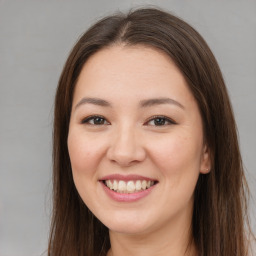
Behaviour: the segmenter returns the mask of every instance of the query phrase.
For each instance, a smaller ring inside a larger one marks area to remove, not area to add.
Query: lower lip
[[[134,202],[139,200],[147,196],[155,187],[155,185],[154,185],[147,189],[139,192],[131,193],[119,193],[114,191],[110,189],[102,182],[101,183],[102,185],[104,190],[109,197],[114,200],[120,202]]]

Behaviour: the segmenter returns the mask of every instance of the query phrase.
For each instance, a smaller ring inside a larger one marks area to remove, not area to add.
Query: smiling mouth
[[[144,191],[155,185],[158,182],[151,180],[131,180],[127,181],[121,180],[102,180],[103,184],[111,190],[112,190],[118,193],[124,193],[126,194],[140,192]]]

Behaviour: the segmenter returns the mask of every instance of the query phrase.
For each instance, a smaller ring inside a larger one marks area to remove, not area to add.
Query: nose
[[[132,165],[136,163],[142,162],[145,158],[146,156],[146,152],[143,146],[143,144],[141,136],[136,132],[134,128],[132,128],[124,127],[117,130],[111,139],[110,146],[107,152],[107,156],[110,161],[114,162],[123,167],[127,167]]]

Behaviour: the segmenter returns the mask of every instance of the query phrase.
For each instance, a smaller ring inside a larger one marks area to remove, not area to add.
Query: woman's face
[[[81,71],[74,93],[68,140],[68,145],[74,181],[77,189],[84,202],[97,218],[111,230],[124,233],[135,234],[151,232],[162,227],[173,227],[174,223],[185,223],[190,224],[193,205],[193,192],[200,173],[206,173],[210,166],[207,148],[204,144],[202,122],[197,104],[187,85],[185,80],[181,73],[168,56],[161,52],[153,49],[141,46],[113,46],[99,51],[88,60]]]

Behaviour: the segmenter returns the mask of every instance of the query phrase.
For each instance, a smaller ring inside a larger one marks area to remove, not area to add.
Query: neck
[[[146,232],[142,234],[127,234],[110,231],[110,236],[111,248],[107,256],[157,256],[195,256],[197,255],[195,246],[192,237],[190,225],[191,222],[186,223],[182,217],[180,221],[177,219],[171,223],[151,232]]]

